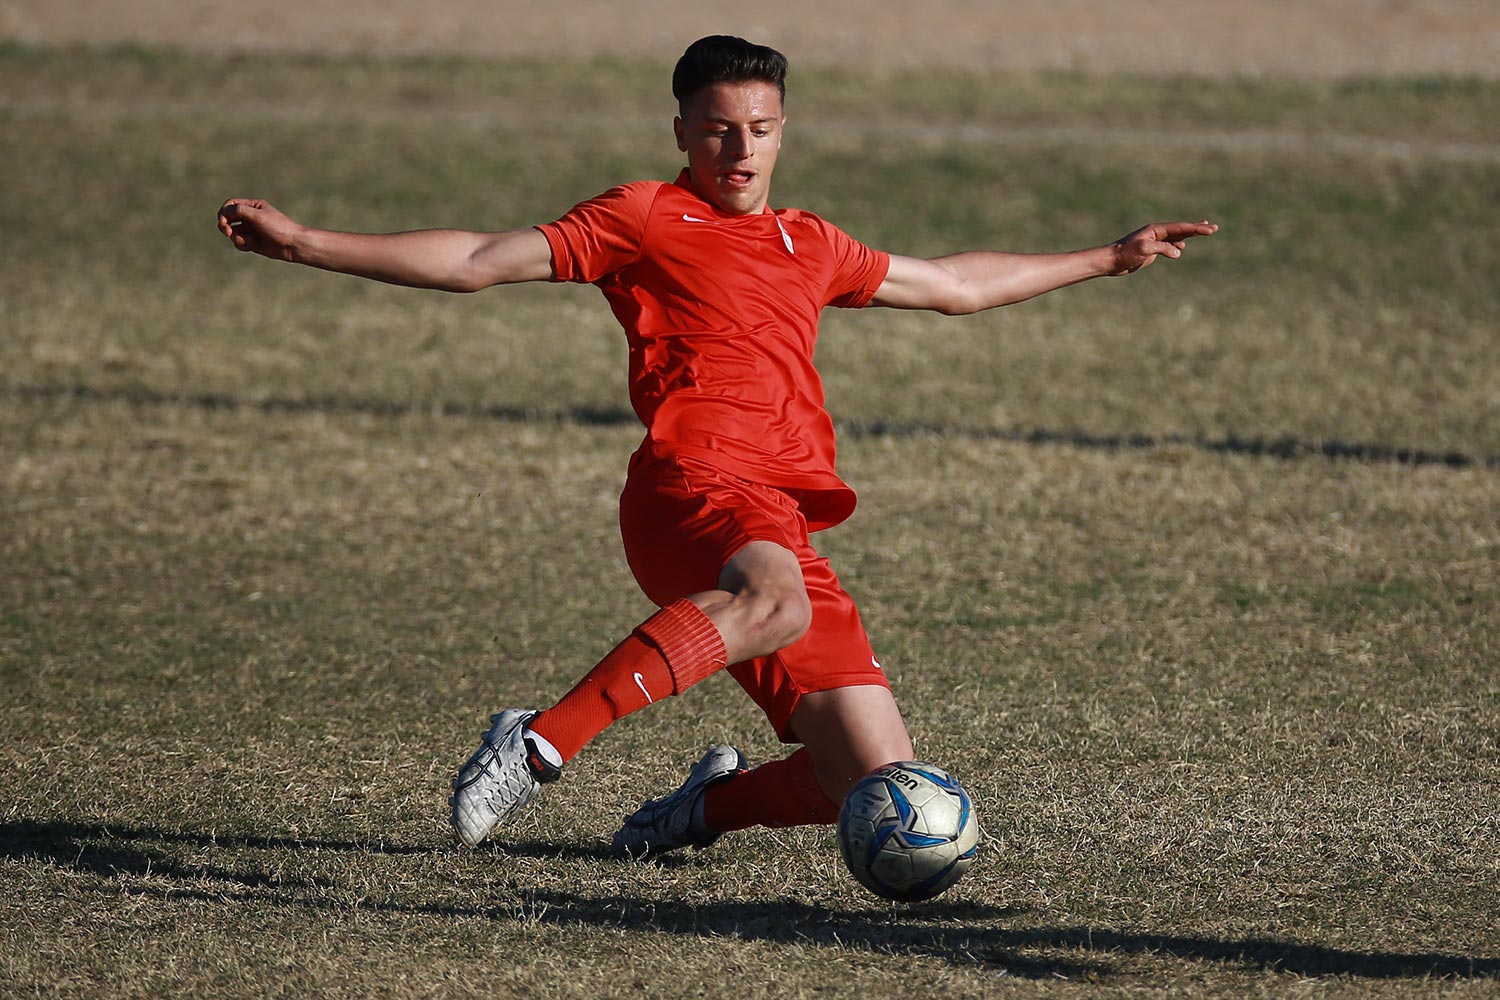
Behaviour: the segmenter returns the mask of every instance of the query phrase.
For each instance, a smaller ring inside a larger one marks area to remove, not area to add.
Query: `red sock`
[[[704,824],[713,832],[725,832],[757,826],[779,827],[834,823],[839,815],[839,806],[829,798],[818,783],[811,756],[804,747],[782,760],[767,763],[707,789],[704,796],[703,813]]]
[[[526,727],[552,744],[566,762],[613,722],[664,697],[679,693],[725,666],[725,647],[717,630],[703,612],[690,602],[682,599],[652,616],[613,650],[552,708],[543,712]]]

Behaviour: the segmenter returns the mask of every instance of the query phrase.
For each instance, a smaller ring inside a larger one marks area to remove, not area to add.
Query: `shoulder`
[[[574,205],[555,221],[537,227],[545,232],[552,231],[560,235],[608,232],[621,235],[634,234],[639,235],[644,229],[654,206],[668,185],[660,181],[630,181],[618,185]]]
[[[785,224],[801,224],[817,229],[828,228],[832,225],[813,212],[789,207],[776,209],[773,213]]]
[[[669,183],[659,180],[635,180],[618,185],[606,193],[613,193],[620,197],[635,199],[653,200],[666,190],[672,187]]]
[[[868,246],[817,214],[799,209],[781,209],[776,213],[782,224],[799,243],[799,249],[806,246],[809,236],[819,249],[813,253],[814,259],[821,259],[828,270],[828,294],[825,304],[843,307],[861,307],[869,302],[884,279],[890,266],[890,256]]]
[[[653,208],[666,185],[659,181],[634,181],[614,187],[574,206],[554,222],[535,227],[547,237],[552,250],[554,273],[558,280],[593,282],[626,266],[639,257]]]
[[[777,209],[776,214],[784,225],[796,227],[804,231],[818,234],[824,241],[836,246],[858,242],[843,229],[813,212],[795,208]]]
[[[798,238],[805,240],[809,239],[825,248],[832,259],[842,262],[861,262],[875,257],[884,258],[884,254],[853,236],[835,224],[812,212],[796,209],[781,209],[775,213],[785,227]]]
[[[592,210],[611,210],[616,212],[648,209],[668,185],[661,181],[651,180],[640,180],[620,184],[575,205],[567,214],[571,215]]]

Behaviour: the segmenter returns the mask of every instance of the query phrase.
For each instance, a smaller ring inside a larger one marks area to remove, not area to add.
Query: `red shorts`
[[[628,565],[648,599],[663,607],[687,595],[717,589],[722,568],[751,541],[771,541],[792,551],[799,560],[812,608],[812,626],[800,640],[774,654],[729,666],[729,672],[764,711],[782,742],[798,742],[790,729],[790,717],[804,693],[861,685],[890,686],[875,656],[852,598],[842,589],[829,563],[811,547],[807,524],[794,499],[781,490],[743,480],[697,460],[680,456],[652,456],[644,449],[633,457],[620,503],[622,536]]]

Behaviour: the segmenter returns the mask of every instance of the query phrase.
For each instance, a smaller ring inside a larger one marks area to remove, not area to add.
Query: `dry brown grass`
[[[1493,472],[986,445],[961,438],[852,440],[844,456],[865,506],[826,546],[858,595],[924,753],[953,765],[982,804],[987,862],[934,908],[877,908],[840,870],[825,831],[753,832],[681,864],[622,866],[598,854],[615,818],[708,740],[734,738],[760,760],[777,751],[753,709],[721,680],[612,730],[495,850],[449,850],[441,806],[446,782],[488,705],[545,700],[646,606],[631,590],[612,533],[613,496],[630,431],[447,418],[272,413],[61,401],[7,406],[3,431],[18,455],[3,473],[6,565],[4,650],[12,722],[0,753],[13,801],[2,821],[8,949],[0,975],[19,996],[62,987],[116,994],[314,992],[495,994],[491,970],[532,996],[692,995],[731,981],[743,996],[850,995],[913,988],[983,996],[1008,975],[1017,996],[1105,991],[1274,992],[1305,982],[1368,996],[1410,994],[1426,976],[1453,977],[1442,993],[1480,995],[1500,972],[1485,902],[1495,891],[1496,618]]]
[[[614,819],[669,782],[704,743],[732,738],[759,760],[779,751],[754,710],[724,677],[609,731],[499,846],[472,853],[447,846],[445,787],[492,707],[549,700],[646,610],[618,555],[613,502],[636,433],[621,417],[618,336],[592,292],[538,287],[459,299],[390,289],[238,258],[210,230],[217,201],[244,184],[334,225],[521,224],[610,180],[672,169],[635,131],[578,135],[514,110],[516,93],[586,104],[611,91],[641,121],[656,101],[632,65],[517,66],[4,51],[0,160],[11,165],[0,223],[18,247],[0,271],[0,682],[7,725],[0,739],[0,991],[9,995],[794,996],[1493,995],[1500,968],[1495,939],[1500,540],[1495,469],[1258,457],[1203,448],[1229,433],[1499,452],[1493,233],[1476,224],[1496,191],[1493,161],[1322,145],[1327,128],[1383,143],[1382,123],[1440,143],[1484,144],[1496,88],[1478,83],[1227,87],[985,77],[865,78],[829,71],[805,101],[809,119],[835,122],[863,96],[885,94],[911,141],[881,148],[859,130],[799,135],[784,190],[885,245],[938,250],[998,232],[1025,247],[1070,245],[1161,207],[1205,200],[1232,226],[1183,265],[963,323],[874,314],[830,317],[822,354],[836,411],[867,431],[845,437],[843,467],[864,498],[853,523],[823,540],[861,604],[924,753],[951,765],[976,794],[987,834],[985,863],[936,906],[878,906],[840,870],[828,830],[755,831],[678,862],[626,866],[601,856]],[[1000,108],[1093,131],[1112,102],[1138,125],[1199,137],[1209,121],[1303,137],[1304,146],[1186,144],[1167,165],[1098,166],[1098,151],[1130,164],[1139,144],[1049,139],[1018,149],[953,134],[969,119],[1004,128]],[[1107,449],[1066,443],[1143,432],[1183,435],[1177,445]],[[274,79],[253,115],[225,117],[255,79]]]

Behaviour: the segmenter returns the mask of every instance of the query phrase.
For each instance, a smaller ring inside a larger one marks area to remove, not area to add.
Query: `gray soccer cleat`
[[[544,761],[525,737],[523,727],[539,714],[536,710],[508,709],[492,717],[492,726],[485,734],[480,747],[458,773],[453,786],[451,822],[457,837],[468,846],[476,846],[530,802],[536,795],[540,784],[556,780],[561,770]]]
[[[706,789],[747,770],[748,764],[742,752],[733,746],[719,745],[710,748],[700,761],[693,766],[686,781],[679,789],[662,799],[645,802],[640,809],[626,819],[612,840],[612,851],[616,856],[638,859],[689,846],[700,848],[713,844],[721,835],[703,828],[699,807]]]

